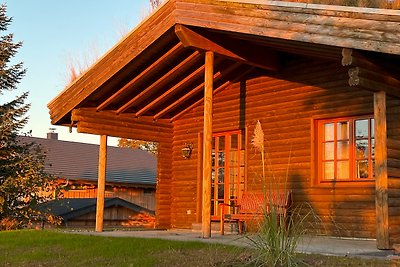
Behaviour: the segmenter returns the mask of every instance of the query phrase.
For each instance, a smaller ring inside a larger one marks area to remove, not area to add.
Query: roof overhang
[[[121,127],[128,123],[132,127],[151,128],[158,132],[149,139],[159,141],[163,132],[170,132],[169,124],[203,101],[204,75],[204,51],[212,51],[216,54],[214,70],[214,93],[222,90],[252,72],[277,73],[284,66],[286,61],[294,57],[310,57],[330,60],[345,61],[343,65],[354,66],[354,62],[361,63],[359,73],[374,72],[378,69],[385,75],[383,83],[390,79],[388,90],[399,88],[400,22],[400,11],[349,7],[327,6],[257,0],[227,1],[195,0],[170,0],[165,3],[117,44],[113,48],[48,104],[52,123],[60,125],[73,125],[84,118],[103,117],[110,121],[121,120]],[[144,131],[142,135],[145,141],[148,132]],[[125,131],[121,130],[119,136],[123,136]]]

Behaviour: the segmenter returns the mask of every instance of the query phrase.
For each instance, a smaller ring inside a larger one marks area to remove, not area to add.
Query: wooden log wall
[[[326,118],[355,115],[373,114],[373,92],[349,87],[347,69],[341,66],[340,62],[335,63],[307,61],[293,64],[277,77],[258,77],[234,85],[215,95],[214,103],[213,132],[220,132],[248,128],[248,163],[247,190],[260,190],[261,184],[260,175],[261,171],[260,156],[251,147],[250,140],[257,120],[261,121],[266,139],[266,144],[271,170],[276,178],[283,182],[287,177],[287,186],[293,190],[295,203],[310,205],[323,222],[314,227],[321,233],[333,235],[375,238],[375,192],[373,183],[350,186],[333,185],[323,186],[316,184],[313,179],[312,118]],[[174,123],[173,146],[173,160],[172,169],[173,173],[171,207],[171,227],[189,228],[196,219],[197,181],[198,133],[202,131],[203,106],[199,106]],[[181,155],[181,149],[188,141],[194,145],[192,157],[186,161]],[[246,97],[240,101],[240,95]],[[289,167],[288,177],[285,175]]]
[[[172,185],[173,181],[172,176],[172,139],[168,142],[160,142],[158,149],[157,185],[156,202],[157,202],[156,209],[156,226],[160,228],[171,228],[171,213]]]
[[[104,209],[104,227],[137,227],[154,228],[155,222],[154,216],[143,213],[138,213],[131,210],[125,207],[110,207]],[[66,222],[64,222],[66,227],[94,227],[96,214],[93,212],[72,219]]]
[[[388,176],[389,192],[388,190],[389,199],[388,203],[389,207],[389,239],[390,245],[400,243],[400,172],[400,100],[388,97],[387,98],[387,109],[388,147],[387,151],[388,155]]]
[[[156,197],[155,190],[150,193],[145,193],[143,188],[116,187],[114,187],[112,191],[107,190],[107,186],[106,185],[105,197],[110,198],[117,197],[138,205],[153,211],[155,211],[156,205]],[[84,189],[82,190],[70,190],[66,191],[66,190],[61,191],[62,198],[97,198],[97,189]]]

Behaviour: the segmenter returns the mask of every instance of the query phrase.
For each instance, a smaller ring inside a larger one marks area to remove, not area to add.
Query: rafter
[[[213,94],[215,94],[223,90],[230,85],[244,77],[246,75],[254,69],[255,68],[249,68],[249,69],[243,72],[239,75],[238,75],[234,81],[228,81],[224,83],[214,90]],[[177,119],[190,110],[197,106],[201,104],[204,100],[202,97],[201,99],[200,99],[191,105],[181,111],[171,118],[170,121],[171,122],[175,121]]]
[[[167,52],[161,57],[154,62],[138,75],[133,79],[126,84],[120,89],[115,93],[99,105],[95,110],[99,111],[103,110],[108,106],[115,100],[126,92],[130,90],[139,80],[149,74],[150,72],[157,71],[158,68],[160,68],[160,64],[161,62],[170,60],[170,59],[175,57],[183,48],[182,44],[178,43]]]
[[[193,53],[188,57],[177,65],[148,87],[134,97],[117,110],[117,114],[119,114],[125,111],[135,104],[135,102],[141,98],[145,95],[151,92],[152,90],[163,82],[164,82],[172,77],[174,77],[177,73],[182,71],[181,68],[187,64],[189,65],[197,61],[201,55],[200,52],[196,51]]]
[[[246,50],[241,47],[234,48],[232,44],[222,44],[223,42],[218,43],[199,33],[182,25],[179,24],[175,26],[175,32],[178,37],[184,46],[205,51],[211,51],[222,56],[254,66],[269,70],[276,71],[278,70],[280,66],[279,58],[276,51],[265,48],[261,50],[254,51],[254,49],[248,49]]]
[[[163,116],[167,113],[172,109],[178,106],[183,102],[187,100],[201,91],[204,87],[204,83],[202,83],[196,87],[177,100],[170,104],[170,105],[159,112],[154,116],[154,120],[157,120]],[[237,62],[229,67],[225,70],[224,71],[224,76],[220,71],[214,74],[214,82],[216,82],[223,77],[230,74],[233,71],[241,65],[242,64]]]
[[[134,114],[137,118],[138,117],[145,113],[145,112],[149,110],[161,101],[175,92],[190,82],[194,79],[195,79],[204,72],[205,66],[203,65],[197,69],[189,75],[187,76],[162,94],[156,98],[144,107]]]

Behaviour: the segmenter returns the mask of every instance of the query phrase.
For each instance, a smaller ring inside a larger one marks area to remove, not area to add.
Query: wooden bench
[[[269,191],[265,193],[244,192],[242,196],[239,200],[237,204],[231,204],[221,203],[220,206],[221,210],[220,211],[220,229],[222,236],[224,233],[224,224],[227,222],[237,222],[239,234],[242,234],[246,222],[254,220],[258,220],[262,219],[265,214],[269,214],[272,207],[275,210],[279,216],[286,216],[292,200],[292,194],[290,190],[284,190],[280,191]],[[237,213],[233,214],[225,214],[225,209],[227,206],[236,208]]]

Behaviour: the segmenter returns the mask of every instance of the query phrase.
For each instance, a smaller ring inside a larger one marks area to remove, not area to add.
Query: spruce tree
[[[46,199],[52,186],[52,179],[44,170],[44,158],[39,148],[33,144],[19,142],[18,135],[29,119],[26,115],[30,105],[25,103],[28,93],[24,93],[10,102],[4,103],[0,103],[0,229],[20,228],[39,218],[43,218],[42,214],[37,209],[38,204]],[[7,91],[14,91],[26,72],[22,62],[17,64],[12,64],[11,61],[22,45],[22,42],[13,42],[13,33],[6,33],[8,27],[12,19],[6,15],[6,5],[0,5],[0,31],[5,34],[0,37],[0,96]]]

